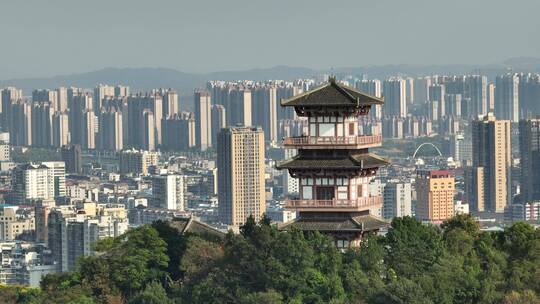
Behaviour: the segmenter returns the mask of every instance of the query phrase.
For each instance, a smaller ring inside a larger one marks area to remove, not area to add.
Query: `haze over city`
[[[0,79],[44,77],[92,71],[107,67],[164,67],[196,73],[271,67],[281,65],[319,69],[397,64],[434,65],[461,64],[479,65],[496,64],[513,57],[540,57],[540,40],[536,39],[540,25],[537,13],[540,9],[540,2],[533,0],[505,1],[478,0],[434,1],[423,0],[401,1],[282,1],[168,1],[164,0],[150,1],[133,0],[107,1],[47,1],[31,0],[27,1],[4,1],[1,5],[0,32],[4,42],[0,52]]]

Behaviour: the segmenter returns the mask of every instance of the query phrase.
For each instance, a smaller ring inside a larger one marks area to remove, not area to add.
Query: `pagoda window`
[[[302,199],[313,199],[312,187],[310,186],[303,186],[302,189]]]
[[[309,126],[310,126],[309,135],[312,136],[317,136],[317,124],[315,123],[310,123]]]
[[[322,186],[320,187],[316,187],[316,195],[317,195],[316,199],[321,200],[331,200],[335,198],[335,191],[334,187],[328,186]]]
[[[319,124],[319,136],[322,136],[331,137],[335,136],[335,124],[327,123],[321,123],[323,124]]]

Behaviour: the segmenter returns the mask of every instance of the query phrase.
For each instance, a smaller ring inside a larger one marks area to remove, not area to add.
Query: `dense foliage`
[[[98,255],[81,259],[78,272],[50,275],[44,279],[40,289],[6,288],[0,290],[0,303],[261,303],[504,303],[540,303],[540,231],[525,223],[517,223],[501,232],[481,232],[471,217],[460,215],[438,227],[423,225],[411,217],[393,219],[391,230],[384,236],[370,236],[359,249],[342,252],[336,249],[326,237],[318,233],[306,235],[298,231],[280,232],[265,221],[257,224],[252,220],[242,227],[240,235],[229,234],[221,241],[198,235],[180,235],[166,223],[160,223],[135,229],[118,238],[102,241],[97,245]]]

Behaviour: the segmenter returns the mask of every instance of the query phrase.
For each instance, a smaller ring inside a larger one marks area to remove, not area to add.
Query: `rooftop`
[[[380,98],[369,95],[335,81],[336,80],[330,77],[329,82],[317,88],[281,101],[281,106],[346,106],[359,107],[363,105],[382,105],[384,102],[383,98]]]
[[[388,161],[381,157],[371,153],[352,153],[344,156],[332,158],[323,158],[305,157],[300,154],[290,159],[280,162],[276,166],[277,169],[307,169],[311,168],[332,169],[357,168],[364,169],[377,168],[382,166],[389,165]]]

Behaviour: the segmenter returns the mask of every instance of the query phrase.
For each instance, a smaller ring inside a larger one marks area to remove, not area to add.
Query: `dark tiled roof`
[[[304,231],[359,231],[357,232],[366,231],[371,231],[380,229],[389,226],[389,223],[384,220],[372,215],[359,215],[361,216],[345,217],[327,217],[323,216],[319,217],[301,217],[287,223],[282,224],[279,228],[281,230],[286,230],[294,227]]]
[[[278,163],[276,166],[277,169],[292,169],[315,168],[331,169],[350,168],[363,168],[361,169],[377,168],[389,164],[388,161],[381,157],[371,153],[359,153],[355,154],[346,155],[340,158],[306,158],[301,155],[292,158]]]
[[[281,106],[322,106],[326,105],[331,106],[352,106],[357,107],[361,105],[379,105],[384,103],[383,98],[376,97],[360,92],[353,88],[346,86],[331,79],[328,83],[317,88],[281,101]]]
[[[208,234],[214,236],[222,238],[226,234],[206,224],[193,219],[194,218],[174,218],[173,220],[169,221],[169,225],[177,229],[180,234],[191,233],[199,235]]]

